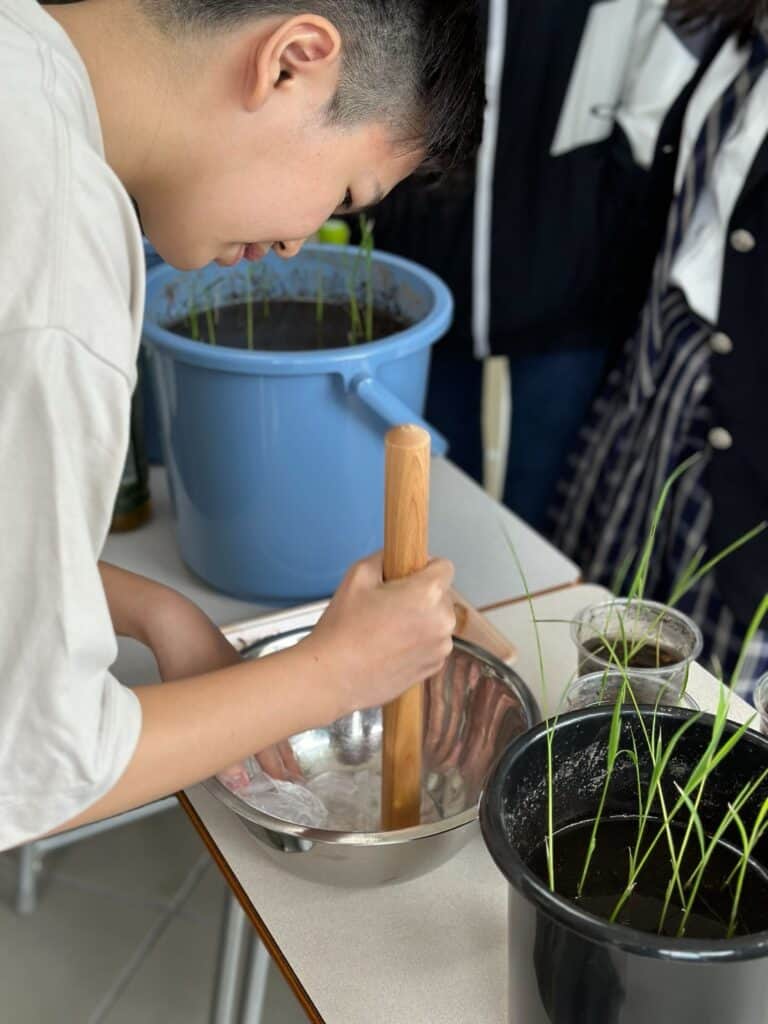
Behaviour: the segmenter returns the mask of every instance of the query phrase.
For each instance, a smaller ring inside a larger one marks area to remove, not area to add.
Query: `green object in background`
[[[351,236],[350,227],[346,221],[336,218],[332,218],[327,221],[319,230],[317,235],[318,241],[325,244],[346,245],[350,244]]]

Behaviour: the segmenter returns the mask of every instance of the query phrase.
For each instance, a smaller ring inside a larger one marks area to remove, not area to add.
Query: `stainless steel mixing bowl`
[[[311,880],[343,886],[368,886],[413,878],[437,867],[464,846],[476,832],[481,791],[498,757],[511,741],[541,719],[535,699],[515,671],[478,647],[455,639],[453,652],[442,672],[425,684],[422,825],[389,832],[379,831],[382,728],[381,709],[355,713],[324,728],[302,733],[258,756],[262,767],[272,777],[288,779],[317,792],[319,788],[331,821],[324,827],[297,824],[257,809],[213,777],[205,783],[207,789],[238,815],[265,851],[284,869]],[[242,650],[246,657],[263,657],[297,643],[310,632],[304,627],[262,640]]]

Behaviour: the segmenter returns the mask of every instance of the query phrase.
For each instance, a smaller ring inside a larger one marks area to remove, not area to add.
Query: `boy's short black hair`
[[[335,25],[342,38],[342,72],[338,91],[328,110],[329,120],[342,125],[378,121],[390,127],[397,142],[425,150],[425,168],[438,175],[465,165],[480,144],[483,112],[483,62],[477,3],[472,0],[140,0],[143,9],[164,27],[174,31],[200,31],[235,28],[252,18],[280,15],[290,16],[310,12],[325,17]]]

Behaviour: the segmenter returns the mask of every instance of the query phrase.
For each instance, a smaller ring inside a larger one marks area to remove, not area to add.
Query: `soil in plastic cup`
[[[576,618],[571,627],[572,637],[577,648],[579,677],[621,666],[628,668],[634,678],[648,678],[663,681],[673,691],[679,694],[685,689],[689,668],[702,651],[702,638],[700,630],[690,618],[673,608],[659,603],[636,599],[618,599],[585,608]]]

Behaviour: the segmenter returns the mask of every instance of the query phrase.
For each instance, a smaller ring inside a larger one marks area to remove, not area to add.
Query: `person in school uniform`
[[[567,457],[592,400],[642,305],[664,224],[664,202],[675,161],[669,137],[657,138],[660,111],[677,117],[696,74],[707,36],[681,32],[658,0],[547,0],[534,4],[518,0],[485,0],[487,103],[484,140],[475,167],[465,180],[432,190],[406,182],[376,212],[376,244],[427,264],[446,280],[456,296],[456,318],[450,334],[435,348],[426,416],[451,440],[451,457],[478,481],[482,478],[481,415],[482,358],[492,354],[510,358],[512,425],[503,501],[539,529],[549,530],[547,513]]]
[[[638,324],[593,408],[560,493],[555,541],[581,562],[587,578],[610,585],[618,573],[625,571],[642,547],[665,479],[688,458],[693,463],[675,486],[658,529],[645,595],[667,601],[693,558],[701,565],[768,518],[768,407],[761,388],[768,375],[768,66],[765,31],[768,8],[763,0],[680,0],[673,8],[687,30],[709,40],[681,119],[662,118],[658,132],[677,159],[665,213],[667,220],[650,287]],[[730,679],[746,641],[736,686],[748,697],[758,677],[768,669],[768,632],[762,625],[750,636],[749,626],[768,589],[768,533],[763,532],[699,579],[676,603],[702,627],[706,657]],[[666,155],[656,146],[653,169]]]

